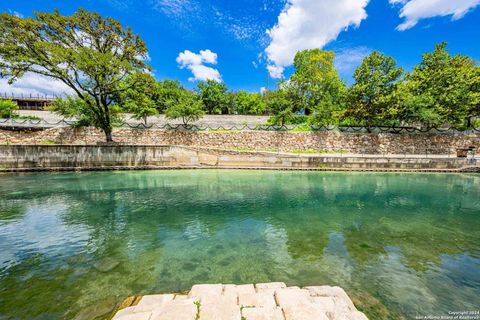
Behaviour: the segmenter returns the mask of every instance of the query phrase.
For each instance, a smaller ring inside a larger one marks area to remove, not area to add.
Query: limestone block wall
[[[114,129],[113,135],[116,142],[131,145],[178,145],[229,149],[275,151],[314,150],[329,152],[340,152],[364,154],[452,154],[458,148],[473,146],[480,149],[480,133],[403,133],[399,134],[389,133],[345,133],[332,131],[324,132],[282,132],[260,131],[228,131],[224,132],[212,131],[202,131],[198,132],[148,129],[122,129]],[[46,130],[33,132],[25,132],[0,130],[0,144],[61,144],[92,145],[104,140],[104,136],[101,131],[91,128],[74,129],[70,128],[55,128]]]
[[[171,146],[135,146],[131,145],[119,146],[73,145],[0,145],[0,171],[63,170],[81,170],[112,169],[116,168],[129,169],[193,168],[256,168],[326,170],[330,169],[355,170],[479,170],[480,166],[470,165],[466,159],[440,156],[426,158],[415,156],[407,157],[403,156],[387,157],[380,156],[306,155],[300,155],[281,153],[247,151],[234,151],[193,147]]]
[[[5,169],[63,168],[72,169],[111,167],[123,167],[138,168],[150,166],[153,167],[169,167],[194,166],[198,165],[198,161],[197,152],[180,147],[170,146],[109,146],[81,145],[0,145],[0,168]]]

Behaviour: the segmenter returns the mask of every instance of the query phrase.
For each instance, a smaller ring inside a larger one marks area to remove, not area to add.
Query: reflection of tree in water
[[[14,221],[19,219],[24,215],[26,210],[24,205],[20,203],[16,203],[13,201],[6,200],[2,199],[1,201],[0,199],[0,219],[1,223],[5,223],[9,221]]]

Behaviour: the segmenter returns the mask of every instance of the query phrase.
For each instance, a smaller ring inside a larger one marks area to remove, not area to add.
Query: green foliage
[[[195,301],[194,304],[196,307],[196,313],[195,320],[200,320],[201,306],[201,302],[199,301]]]
[[[265,114],[267,110],[267,105],[264,100],[262,96],[258,93],[252,93],[245,91],[239,91],[233,95],[233,101],[235,113],[239,114],[250,115],[258,115]]]
[[[369,127],[376,125],[394,124],[398,117],[400,112],[399,103],[398,81],[403,73],[403,69],[396,66],[396,62],[392,57],[386,56],[380,52],[374,51],[362,61],[362,63],[355,71],[354,75],[355,83],[349,90],[348,95],[348,106],[344,116],[352,118],[359,124],[365,125]]]
[[[179,95],[178,100],[170,100],[166,103],[169,105],[165,111],[166,119],[176,119],[181,118],[184,125],[187,126],[191,122],[197,121],[205,114],[204,105],[193,92],[186,90],[182,90]]]
[[[424,54],[421,63],[415,67],[413,72],[408,74],[406,78],[407,82],[404,89],[405,94],[406,116],[411,121],[416,121],[428,126],[448,124],[461,128],[470,125],[472,118],[480,116],[480,73],[479,68],[470,57],[459,55],[452,56],[446,51],[447,43],[440,43],[435,48],[433,52]]]
[[[214,80],[207,80],[206,82],[202,82],[198,83],[197,88],[197,92],[200,99],[203,103],[206,109],[208,114],[228,114],[228,107],[227,90],[228,90],[227,86],[223,83],[218,82]]]
[[[99,127],[98,118],[92,109],[84,100],[74,96],[63,98],[59,98],[55,99],[51,106],[46,110],[54,112],[68,119],[75,119],[77,120],[74,127],[86,127],[90,126]],[[113,124],[114,123],[123,121],[120,114],[121,110],[117,105],[112,105],[110,109],[110,116]]]
[[[480,118],[476,119],[472,119],[471,122],[471,127],[479,129],[480,127]]]
[[[36,116],[34,116],[18,115],[14,115],[14,118],[20,120],[44,120],[40,117]]]
[[[343,109],[345,104],[346,88],[345,83],[341,81],[337,71],[334,66],[334,53],[331,51],[323,51],[318,49],[300,51],[296,55],[294,61],[295,72],[288,81],[282,84],[284,90],[288,92],[289,100],[291,101],[293,110],[298,111],[303,110],[306,115],[312,114],[310,121],[312,124],[323,125],[333,124],[337,122],[337,114]]]
[[[279,89],[279,90],[266,93],[265,97],[267,104],[269,110],[272,115],[267,122],[268,125],[278,125],[282,126],[284,125],[291,124],[294,120],[296,116],[295,112],[293,111],[293,107],[292,103],[288,100],[288,94],[285,90]]]
[[[473,127],[480,116],[480,66],[476,66],[471,58],[459,55],[451,56],[446,50],[446,43],[437,45],[434,52],[425,54],[421,63],[409,74],[402,78],[403,70],[397,66],[395,60],[378,52],[374,52],[365,58],[354,74],[355,82],[347,91],[345,85],[340,81],[337,73],[333,67],[333,53],[319,50],[307,50],[297,53],[294,64],[296,70],[289,80],[281,82],[278,90],[266,96],[268,109],[272,116],[269,120],[270,124],[287,124],[300,123],[305,120],[295,115],[304,110],[307,116],[306,123],[313,125],[364,125],[368,127],[379,125],[406,125],[439,126],[450,124],[458,128]]]
[[[16,103],[10,100],[0,99],[0,118],[13,118],[16,116],[16,112],[18,109],[18,107]]]
[[[166,80],[158,82],[157,87],[158,92],[157,105],[159,112],[164,112],[170,105],[172,101],[179,101],[181,95],[186,89],[181,85],[179,81],[175,80]]]
[[[144,61],[147,56],[146,44],[128,28],[123,28],[119,22],[110,18],[102,18],[98,13],[81,10],[70,16],[65,16],[56,11],[52,13],[37,12],[33,18],[22,18],[6,13],[0,13],[0,77],[6,77],[12,83],[30,72],[59,80],[72,89],[76,96],[55,101],[50,109],[66,117],[78,119],[77,126],[94,126],[103,130],[107,141],[112,141],[112,127],[121,120],[120,111],[126,111],[147,124],[147,118],[164,111],[169,119],[181,118],[185,125],[200,118],[205,114],[271,114],[268,124],[276,125],[301,124],[304,130],[309,125],[403,125],[440,126],[447,124],[462,128],[478,125],[480,117],[480,68],[470,57],[448,54],[445,43],[438,44],[433,52],[424,54],[421,63],[402,79],[403,70],[397,66],[394,59],[376,51],[365,58],[354,74],[355,82],[348,90],[334,66],[334,52],[317,49],[300,51],[296,55],[294,61],[295,70],[290,79],[280,82],[278,90],[262,95],[245,91],[229,92],[226,85],[212,80],[199,83],[194,93],[183,88],[178,81],[167,80],[158,82],[147,72],[149,68]],[[11,101],[0,100],[0,117],[17,117]]]
[[[127,78],[127,80],[122,82],[123,89],[116,97],[117,102],[121,108],[127,112],[131,113],[133,118],[139,120],[143,120],[144,125],[147,125],[147,120],[149,116],[153,116],[158,114],[157,103],[159,99],[159,87],[154,77],[147,73],[137,73]]]
[[[69,86],[86,105],[83,110],[88,109],[88,117],[94,125],[103,130],[107,141],[112,141],[112,113],[114,96],[126,89],[120,85],[123,80],[137,72],[141,72],[147,67],[143,60],[147,55],[147,49],[144,42],[128,28],[124,29],[119,22],[111,18],[103,18],[97,13],[81,9],[70,16],[65,16],[56,11],[52,13],[36,12],[34,18],[22,18],[6,13],[0,13],[0,75],[8,78],[11,83],[22,77],[25,73],[30,72],[56,79]]]

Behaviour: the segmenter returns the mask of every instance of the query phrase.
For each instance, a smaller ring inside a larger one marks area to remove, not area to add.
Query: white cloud
[[[394,5],[398,4],[402,5],[399,16],[406,20],[398,26],[396,30],[403,31],[412,28],[417,24],[419,20],[429,18],[440,16],[452,16],[452,20],[457,20],[461,18],[471,10],[480,4],[480,0],[389,0],[390,4]]]
[[[215,69],[204,65],[192,65],[188,67],[192,71],[193,75],[194,76],[187,79],[191,82],[198,81],[200,81],[213,80],[219,82],[221,81],[221,76],[218,70]]]
[[[316,48],[321,48],[331,41],[336,39],[340,32],[345,30],[350,26],[358,26],[367,16],[365,8],[369,0],[289,0],[283,10],[278,17],[277,25],[267,31],[271,41],[265,51],[270,64],[268,68],[272,77],[277,78],[281,75],[286,67],[292,65],[295,54],[300,50]]]
[[[196,33],[199,25],[203,25],[205,22],[205,18],[207,15],[207,8],[203,6],[196,0],[150,0],[153,9],[168,17],[169,21],[175,25],[175,26],[185,30],[185,35],[188,36]]]
[[[188,0],[157,0],[153,2],[154,8],[161,11],[170,16],[181,16],[188,12],[193,12],[197,6],[196,2]]]
[[[283,75],[284,70],[285,68],[281,66],[272,65],[268,65],[267,68],[268,71],[271,77],[277,79],[281,78]]]
[[[15,95],[22,95],[26,96],[30,95],[56,95],[71,94],[74,92],[62,82],[54,79],[42,76],[32,73],[26,73],[23,77],[19,79],[11,85],[8,84],[8,80],[5,78],[0,78],[0,94]]]
[[[356,68],[360,65],[365,57],[370,54],[373,50],[367,47],[353,47],[351,48],[346,48],[335,51],[336,55],[334,60],[336,68],[342,75],[347,74],[352,74]]]
[[[11,14],[19,18],[22,18],[23,20],[24,16],[24,15],[16,11],[12,10],[8,10],[10,14]]]
[[[184,68],[188,69],[192,72],[193,76],[189,78],[189,81],[199,81],[214,80],[220,83],[221,79],[220,73],[218,70],[208,66],[203,65],[206,64],[211,64],[216,65],[218,56],[217,54],[208,49],[204,50],[200,50],[199,54],[186,50],[180,53],[176,59],[177,62],[183,70]]]

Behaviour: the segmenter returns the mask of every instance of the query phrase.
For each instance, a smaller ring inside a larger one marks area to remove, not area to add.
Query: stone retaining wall
[[[453,154],[457,148],[463,148],[471,146],[480,147],[480,133],[424,133],[409,134],[377,133],[344,133],[331,131],[327,132],[281,132],[259,131],[229,131],[225,132],[211,131],[203,131],[199,132],[132,129],[115,129],[113,135],[115,141],[123,144],[148,145],[178,145],[230,149],[253,150],[275,150],[282,151],[305,150],[320,150],[326,152],[341,152],[361,154]],[[26,132],[0,130],[0,144],[95,144],[105,138],[101,131],[93,129],[54,128],[42,131]]]
[[[132,169],[198,168],[229,168],[272,169],[341,170],[374,170],[389,171],[393,170],[424,171],[445,171],[478,170],[479,167],[468,163],[467,159],[440,156],[421,157],[417,156],[391,156],[387,157],[370,155],[366,156],[352,155],[301,155],[281,153],[246,151],[236,151],[195,147],[171,146],[108,146],[86,145],[0,145],[0,171],[64,170]]]

